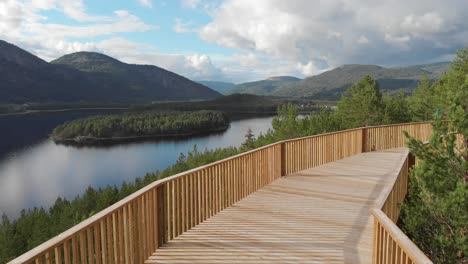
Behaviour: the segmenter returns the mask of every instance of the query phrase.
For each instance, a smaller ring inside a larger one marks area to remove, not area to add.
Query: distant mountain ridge
[[[397,67],[387,68],[375,65],[368,65],[352,64],[344,65],[318,75],[306,78],[302,80],[294,77],[274,77],[259,81],[239,84],[228,90],[225,94],[236,93],[242,93],[273,96],[298,97],[309,97],[313,99],[326,100],[338,100],[344,92],[354,83],[366,75],[370,75],[377,80],[382,90],[393,91],[399,89],[407,91],[413,90],[424,75],[434,80],[439,78],[442,73],[447,71],[450,67],[450,62],[441,62],[431,64],[410,66],[406,67]]]
[[[236,85],[234,83],[218,81],[214,81],[200,80],[201,81],[196,81],[199,83],[216,91],[222,94],[223,94],[229,89]]]
[[[276,90],[283,86],[299,82],[301,79],[291,76],[275,76],[269,78],[265,80],[256,81],[252,82],[248,82],[236,85],[227,90],[226,90],[225,94],[229,95],[230,94],[243,93],[259,95],[270,95],[274,94]]]
[[[203,85],[194,82],[184,77],[156,66],[126,64],[106,55],[92,52],[79,52],[63,56],[49,63],[10,43],[0,40],[0,76],[2,76],[2,84],[0,88],[0,103],[56,102],[147,102],[159,100],[173,100],[212,99],[223,95]]]
[[[425,75],[432,79],[438,79],[441,73],[449,69],[450,63],[446,63],[441,63],[403,67],[397,67],[387,68],[375,65],[362,65],[356,64],[344,65],[318,75],[310,77],[292,85],[283,86],[275,91],[272,95],[283,96],[293,96],[310,97],[316,99],[338,100],[343,92],[347,90],[354,83],[364,77],[365,75],[369,75],[379,83],[381,89],[391,91],[399,89],[408,90],[413,90]]]

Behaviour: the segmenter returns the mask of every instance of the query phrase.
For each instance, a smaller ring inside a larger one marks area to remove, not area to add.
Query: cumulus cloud
[[[199,34],[202,39],[225,47],[238,49],[248,52],[261,52],[273,57],[285,58],[296,63],[304,74],[316,72],[316,70],[347,63],[374,63],[386,65],[414,63],[420,63],[448,53],[452,53],[468,43],[468,28],[463,10],[468,10],[468,1],[462,0],[439,1],[431,0],[406,1],[402,0],[383,1],[339,0],[319,1],[297,0],[286,1],[278,0],[227,0],[222,2],[212,15],[212,21],[201,28]]]
[[[314,64],[312,61],[309,61],[309,62],[305,64],[299,63],[297,64],[297,68],[303,75],[308,76],[312,76],[317,74],[321,72]]]
[[[45,10],[50,9],[56,9],[61,11],[68,16],[73,19],[82,22],[98,21],[107,20],[109,17],[101,16],[96,16],[87,14],[85,6],[83,0],[32,0],[29,5],[33,8],[41,9]]]
[[[138,0],[138,3],[143,6],[146,7],[152,8],[153,6],[153,4],[151,0]]]
[[[0,1],[0,38],[13,43],[47,60],[50,60],[67,53],[83,50],[99,50],[97,43],[92,41],[79,41],[80,38],[90,38],[106,36],[110,36],[117,33],[150,31],[158,28],[155,26],[146,24],[138,17],[126,10],[116,10],[111,16],[93,16],[86,13],[85,8],[81,1],[34,0],[30,2],[23,2],[9,0],[5,1]],[[71,18],[88,22],[75,25],[70,25],[47,23],[47,18],[41,15],[41,10],[57,9],[67,15]],[[74,8],[74,12],[69,10]]]

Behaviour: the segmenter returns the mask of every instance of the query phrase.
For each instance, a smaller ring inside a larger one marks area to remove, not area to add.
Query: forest
[[[227,129],[230,121],[225,113],[217,111],[212,111],[203,110],[192,112],[157,112],[153,111],[139,112],[129,112],[122,114],[109,115],[88,117],[67,122],[55,128],[52,133],[51,137],[55,142],[74,141],[78,143],[86,144],[95,142],[96,140],[109,139],[115,140],[133,138],[163,137],[176,136],[185,136],[220,131]]]
[[[172,166],[162,171],[149,173],[131,183],[125,182],[120,186],[109,186],[97,189],[90,187],[81,195],[70,201],[59,197],[51,208],[35,208],[22,211],[20,217],[12,221],[4,215],[0,224],[0,263],[5,262],[34,247],[96,213],[144,186],[156,180],[255,148],[281,140],[350,128],[374,125],[434,120],[434,133],[428,146],[409,137],[409,149],[421,161],[411,172],[410,192],[402,207],[402,214],[399,224],[401,229],[436,263],[468,263],[468,242],[467,238],[468,222],[468,161],[467,141],[457,148],[454,143],[454,132],[462,134],[466,139],[468,135],[468,50],[460,50],[452,65],[452,69],[435,82],[431,82],[428,78],[421,80],[417,88],[411,96],[382,94],[376,81],[369,76],[364,77],[347,90],[335,108],[324,108],[320,111],[298,119],[299,108],[289,104],[278,107],[278,112],[272,123],[272,129],[256,138],[249,129],[243,146],[209,150],[199,150],[196,145],[188,154],[181,153],[177,162]]]

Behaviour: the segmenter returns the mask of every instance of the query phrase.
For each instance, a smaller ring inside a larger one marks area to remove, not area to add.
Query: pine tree
[[[441,78],[439,85],[442,97],[444,115],[437,118],[433,128],[433,133],[428,145],[407,135],[411,151],[419,160],[418,164],[411,172],[410,192],[402,208],[402,228],[435,263],[468,263],[468,241],[467,237],[468,227],[468,165],[467,161],[468,153],[468,110],[467,106],[468,90],[468,54],[465,49],[459,53],[450,72]],[[442,122],[442,116],[448,117],[448,122]]]
[[[421,80],[418,86],[411,97],[408,99],[409,103],[410,111],[414,121],[422,121],[433,120],[436,109],[438,105],[438,98],[436,90],[437,86],[434,84],[432,84],[428,76],[424,76]]]
[[[251,128],[248,128],[248,130],[245,136],[246,140],[242,143],[241,148],[244,151],[250,150],[255,148],[255,140],[256,142],[255,136]]]
[[[339,103],[338,102],[336,113],[340,120],[344,128],[349,128],[373,125],[381,124],[384,117],[384,104],[382,99],[382,95],[379,90],[377,82],[369,76],[365,76],[364,78],[357,82],[344,93]]]

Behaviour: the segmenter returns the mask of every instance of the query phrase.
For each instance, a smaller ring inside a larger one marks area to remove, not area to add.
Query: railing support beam
[[[361,129],[362,133],[362,153],[367,152],[368,131],[367,127],[365,127]]]

